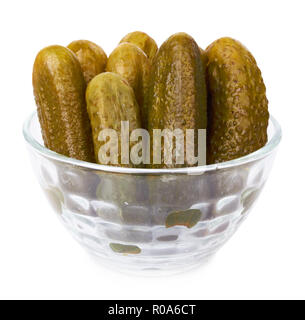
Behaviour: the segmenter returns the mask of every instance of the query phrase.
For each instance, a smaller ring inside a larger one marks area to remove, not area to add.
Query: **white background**
[[[304,170],[305,88],[305,12],[304,1],[233,1],[191,1],[157,1],[101,1],[62,1],[10,1],[0,1],[0,93],[1,110],[0,125],[1,148],[0,167],[0,298],[158,299],[191,299],[305,298],[305,204]],[[34,58],[41,48],[53,44],[66,45],[73,40],[86,39],[96,42],[109,54],[125,34],[135,30],[142,30],[149,34],[160,44],[173,33],[183,31],[191,34],[202,48],[221,36],[230,36],[242,41],[255,56],[264,76],[271,112],[278,120],[282,126],[284,136],[269,180],[257,204],[247,220],[235,235],[206,266],[177,276],[157,278],[133,277],[119,274],[96,264],[70,236],[53,213],[42,193],[31,169],[21,130],[23,121],[35,108],[32,91],[31,76]]]

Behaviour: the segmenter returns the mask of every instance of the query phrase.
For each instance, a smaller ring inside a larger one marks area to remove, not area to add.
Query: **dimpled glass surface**
[[[215,253],[234,233],[247,216],[258,197],[268,177],[274,157],[277,143],[261,157],[255,157],[227,166],[206,166],[199,170],[188,170],[151,173],[145,169],[128,173],[118,170],[116,172],[106,171],[99,165],[88,166],[83,162],[61,160],[65,157],[43,151],[45,147],[37,148],[38,143],[42,145],[39,124],[35,113],[27,122],[24,129],[34,170],[41,186],[52,207],[62,222],[80,244],[97,257],[105,264],[124,272],[170,273],[183,271],[199,265]],[[269,126],[269,140],[277,133],[272,122]]]

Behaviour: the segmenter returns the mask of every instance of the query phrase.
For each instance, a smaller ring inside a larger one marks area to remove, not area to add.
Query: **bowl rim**
[[[57,153],[47,148],[35,139],[31,133],[31,124],[35,117],[37,117],[37,111],[34,111],[25,121],[23,125],[23,134],[25,139],[29,146],[36,150],[40,154],[54,160],[75,166],[83,167],[83,168],[113,173],[145,175],[181,174],[194,175],[204,173],[204,172],[231,168],[261,159],[267,156],[275,150],[280,142],[282,137],[282,131],[280,126],[276,119],[271,114],[269,118],[269,126],[271,122],[274,129],[274,132],[271,138],[266,144],[266,145],[256,151],[242,157],[232,160],[219,163],[201,166],[180,168],[164,169],[136,168],[131,168],[111,166],[92,163],[68,157]]]

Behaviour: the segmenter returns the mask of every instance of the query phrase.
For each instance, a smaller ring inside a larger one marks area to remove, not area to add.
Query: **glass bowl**
[[[91,253],[100,258],[104,264],[125,272],[144,273],[175,273],[195,267],[208,259],[229,239],[248,215],[250,210],[258,197],[268,177],[281,136],[280,126],[274,118],[270,117],[268,132],[268,142],[264,147],[253,153],[235,160],[216,164],[189,168],[169,169],[142,169],[124,168],[88,163],[63,156],[44,147],[36,111],[25,122],[23,131],[30,155],[31,161],[39,182],[51,205],[62,222],[80,244]]]

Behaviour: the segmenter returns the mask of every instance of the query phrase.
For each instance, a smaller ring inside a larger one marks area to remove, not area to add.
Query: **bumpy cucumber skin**
[[[86,83],[87,84],[97,75],[105,71],[106,66],[107,62],[107,56],[103,49],[99,46],[92,42],[87,40],[77,40],[70,43],[67,47],[74,52],[81,65]]]
[[[140,107],[141,119],[143,128],[147,128],[147,114],[146,103],[148,91],[149,82],[151,70],[151,63],[146,56],[142,50],[135,45],[131,43],[121,43],[110,55],[107,64],[106,70],[109,72],[114,72],[120,74],[130,85],[133,89],[139,106]]]
[[[267,129],[269,116],[268,109],[268,101],[266,97],[266,89],[260,71],[252,54],[239,42],[230,38],[221,38],[210,45],[206,50],[208,59],[207,74],[208,90],[209,94],[208,99],[208,121],[207,144],[208,147],[207,160],[209,164],[231,160],[248,154],[255,151],[265,145],[267,141]]]
[[[85,83],[80,65],[74,53],[65,47],[55,45],[45,48],[39,52],[36,58],[33,69],[33,85],[35,98],[44,141],[46,147],[60,154],[77,159],[90,162],[94,162],[94,156],[91,129],[85,101]]]
[[[198,129],[206,129],[207,125],[207,103],[205,77],[205,71],[202,62],[200,49],[193,38],[184,33],[177,33],[172,36],[162,44],[154,60],[149,92],[148,99],[148,127],[151,139],[151,149],[152,145],[153,129],[167,129],[174,130],[179,128],[183,130],[190,129],[195,129],[195,150],[197,150],[197,136],[196,134]],[[186,161],[186,156],[184,165],[170,164],[165,164],[162,156],[162,164],[151,164],[151,168],[168,168],[193,166]],[[165,145],[162,142],[162,151]]]
[[[140,48],[147,56],[152,61],[158,51],[158,47],[154,39],[153,40],[150,36],[143,32],[139,31],[135,31],[128,34],[119,42],[122,43],[126,42],[134,44]]]
[[[135,129],[141,128],[141,123],[139,109],[133,90],[126,81],[120,75],[109,72],[105,72],[95,77],[89,84],[87,88],[86,95],[87,107],[92,128],[93,140],[96,160],[98,164],[99,162],[98,154],[103,142],[97,140],[101,130],[106,129],[113,129],[117,132],[119,140],[119,157],[117,166],[128,167],[132,166],[132,164],[128,165],[121,164],[120,151],[120,139],[121,121],[129,121],[129,126],[130,132]],[[113,165],[110,162],[109,165]]]

